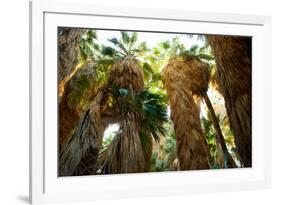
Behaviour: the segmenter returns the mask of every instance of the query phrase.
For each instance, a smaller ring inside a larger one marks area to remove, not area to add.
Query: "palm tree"
[[[219,145],[222,150],[224,157],[224,161],[225,163],[227,168],[236,168],[237,166],[233,158],[229,152],[226,145],[219,123],[215,113],[214,109],[208,96],[206,92],[204,94],[203,92],[203,97],[207,106],[209,110],[211,119],[213,123],[213,126],[216,132],[217,140],[217,145]]]
[[[162,69],[162,74],[170,105],[171,109],[171,118],[174,123],[177,145],[177,154],[179,161],[179,165],[181,170],[188,170],[207,169],[209,168],[208,155],[207,145],[204,136],[203,131],[201,127],[199,115],[199,110],[193,98],[191,89],[193,80],[186,76],[186,71],[189,67],[183,59],[172,58],[165,66],[163,70]]]
[[[86,112],[80,119],[76,126],[74,131],[71,137],[67,139],[66,143],[63,145],[59,154],[59,176],[63,176],[82,175],[88,174],[95,173],[96,167],[97,156],[101,147],[102,142],[102,138],[105,128],[109,123],[104,121],[101,115],[100,109],[105,92],[107,92],[106,87],[99,90],[97,95],[94,99],[89,106],[89,108]]]
[[[58,81],[60,86],[61,82],[65,79],[67,75],[73,71],[80,61],[80,57],[79,40],[86,31],[83,29],[59,28],[58,33],[58,48],[59,52],[58,67]],[[70,90],[70,86],[65,84],[62,86],[62,90],[66,90],[66,94],[64,96],[60,101],[59,118],[61,119],[59,122],[59,142],[60,148],[68,135],[69,137],[69,130],[73,129],[76,123],[70,123],[79,120],[79,115],[76,109],[68,107],[67,102],[67,97]],[[73,118],[73,121],[68,120]]]
[[[252,98],[251,85],[251,38],[247,37],[224,36],[208,35],[207,39],[213,51],[217,67],[219,89],[225,100],[225,104],[230,124],[231,129],[234,133],[236,146],[244,167],[252,167],[252,133],[251,126],[252,122],[251,118],[252,114],[251,103]]]
[[[106,166],[110,166],[110,173],[141,172],[149,170],[152,145],[152,135],[156,140],[159,132],[164,133],[164,129],[161,124],[166,120],[166,110],[159,96],[155,95],[144,89],[144,70],[148,68],[144,66],[137,55],[147,50],[144,44],[136,45],[137,37],[136,33],[132,33],[131,37],[127,32],[121,32],[122,38],[118,39],[114,38],[108,40],[114,45],[101,48],[100,53],[95,60],[95,64],[94,68],[96,76],[94,78],[99,79],[98,74],[101,69],[105,69],[105,78],[101,85],[95,86],[101,89],[94,88],[98,91],[93,92],[93,97],[89,97],[89,102],[84,107],[85,113],[80,120],[75,129],[72,135],[64,146],[60,155],[60,175],[75,175],[94,174],[100,170],[106,170],[98,167],[98,166],[105,163],[97,162],[99,152],[102,146],[103,133],[106,127],[112,123],[120,123],[120,134],[116,136],[108,148],[101,153],[111,153],[113,147],[114,155],[103,154],[101,158],[106,159]],[[113,156],[119,156],[116,160],[110,161]],[[115,152],[117,150],[121,151],[119,153]]]
[[[59,77],[58,81],[59,109],[59,150],[71,135],[81,115],[81,109],[78,105],[80,100],[85,90],[89,91],[92,87],[96,77],[93,69],[94,63],[93,64],[94,58],[91,54],[97,46],[95,43],[96,35],[94,31],[85,29],[60,28],[58,32],[58,49],[59,53],[58,70]],[[80,99],[77,98],[77,91],[79,91]],[[79,86],[81,82],[85,86]],[[83,88],[83,91],[80,89]]]
[[[100,167],[98,171],[99,174],[110,174],[123,173],[142,172],[149,171],[150,165],[150,160],[152,152],[152,136],[157,142],[160,135],[165,135],[165,129],[164,124],[167,120],[166,110],[166,106],[163,104],[162,99],[159,95],[151,93],[150,91],[146,90],[136,93],[131,93],[133,92],[123,88],[115,90],[114,95],[116,109],[119,110],[121,117],[119,131],[108,146],[107,148],[103,149],[100,155],[98,163]]]
[[[80,42],[80,38],[88,31],[85,29],[81,29],[63,28],[59,28],[58,33],[58,46],[59,54],[58,67],[59,73],[58,80],[59,84],[76,68],[80,61],[81,53],[79,44]]]
[[[104,155],[104,160],[102,167],[102,173],[105,174],[131,173],[137,173],[145,171],[145,160],[141,143],[139,132],[140,126],[139,128],[140,121],[139,117],[137,113],[129,112],[124,117],[120,124],[120,132],[115,137],[107,149]]]
[[[201,48],[196,46],[181,54],[185,57],[185,62],[190,65],[185,74],[191,79],[191,86],[190,88],[193,94],[203,98],[210,113],[210,115],[216,134],[217,148],[219,145],[222,150],[226,164],[228,168],[233,168],[237,167],[235,162],[229,152],[225,143],[224,137],[221,130],[217,117],[211,102],[207,93],[210,77],[209,65],[203,60],[213,60],[212,56],[207,54],[205,47]]]
[[[225,143],[224,137],[221,130],[217,117],[211,102],[207,93],[209,83],[210,79],[210,69],[212,65],[211,61],[213,60],[213,56],[208,53],[208,47],[205,46],[200,48],[196,45],[187,50],[178,54],[183,56],[184,60],[188,67],[185,70],[185,74],[188,78],[189,83],[192,94],[203,98],[210,113],[210,114],[214,129],[216,130],[217,144],[221,148],[225,159],[226,164],[228,168],[233,168],[237,167],[235,162],[229,152]]]

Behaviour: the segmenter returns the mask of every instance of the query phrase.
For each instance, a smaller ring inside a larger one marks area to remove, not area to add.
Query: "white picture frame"
[[[30,203],[39,204],[54,202],[69,202],[134,197],[157,196],[214,192],[223,191],[236,191],[254,189],[267,188],[271,187],[271,109],[267,109],[271,106],[271,18],[263,16],[212,13],[204,12],[194,12],[179,10],[146,9],[99,6],[90,4],[35,1],[30,3],[30,147]],[[57,133],[56,129],[57,111],[57,68],[56,63],[57,55],[56,44],[57,26],[83,27],[90,28],[96,27],[135,30],[176,32],[244,35],[253,36],[253,136],[253,168],[219,170],[189,171],[162,173],[132,174],[124,175],[75,177],[57,178]]]

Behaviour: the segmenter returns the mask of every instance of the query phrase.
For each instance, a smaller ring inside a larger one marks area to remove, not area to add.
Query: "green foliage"
[[[117,61],[130,58],[137,59],[140,63],[143,69],[146,89],[141,92],[137,93],[125,88],[113,88],[112,105],[117,107],[117,111],[122,116],[129,112],[139,113],[141,121],[141,132],[139,133],[143,149],[149,149],[149,137],[152,136],[156,142],[151,159],[151,171],[161,171],[176,170],[176,163],[177,159],[176,148],[176,138],[172,122],[167,115],[167,95],[162,82],[161,70],[170,58],[179,56],[190,55],[194,56],[210,64],[210,69],[214,70],[215,67],[214,58],[208,45],[201,47],[197,45],[193,45],[189,50],[178,36],[170,40],[159,42],[154,48],[148,48],[146,42],[138,42],[138,34],[135,32],[120,31],[121,37],[108,39],[109,44],[105,45],[99,45],[97,39],[97,34],[95,30],[90,30],[80,39],[81,60],[85,61],[90,59],[95,62],[93,69],[95,76],[95,80],[93,81],[84,76],[72,82],[74,89],[70,96],[69,104],[77,104],[81,103],[87,92],[94,82],[99,86],[107,82],[108,75],[113,64]],[[217,160],[218,152],[216,142],[216,135],[208,114],[206,118],[202,117],[201,121],[206,139],[211,155],[211,164],[212,168],[219,168]],[[227,146],[231,149],[231,152],[235,152],[233,145],[233,135],[230,130],[226,125],[223,129]],[[110,144],[116,133],[113,133],[102,142],[104,148]],[[220,118],[220,125],[226,122]],[[203,35],[197,37],[204,39]]]
[[[190,49],[182,51],[181,51],[179,55],[182,56],[188,55],[196,57],[210,64],[210,65],[214,64],[214,57],[209,46],[206,46],[200,47],[196,44],[197,45],[193,45]]]
[[[114,56],[115,52],[116,52],[114,48],[109,46],[106,46],[102,48],[101,53],[106,56],[112,56],[110,57]]]
[[[122,39],[123,43],[125,44],[129,44],[131,41],[130,37],[128,33],[128,32],[121,31]]]
[[[108,147],[114,138],[117,134],[119,132],[111,132],[109,136],[106,138],[104,138],[102,145],[102,146],[104,149]]]
[[[165,123],[166,135],[162,139],[155,150],[153,151],[151,159],[151,171],[155,172],[160,171],[168,171],[177,170],[177,169],[174,165],[175,161],[177,160],[176,155],[176,138],[173,126],[173,124],[171,121],[167,121],[169,122]]]
[[[141,42],[140,44],[137,44],[137,33],[135,32],[131,32],[121,31],[121,39],[113,38],[107,40],[113,44],[113,47],[109,47],[105,50],[110,50],[109,54],[111,54],[108,56],[114,57],[112,56],[118,57],[122,59],[127,58],[134,58],[141,57],[142,54],[148,50],[145,42]],[[105,51],[103,54],[107,54]]]
[[[97,40],[97,35],[95,30],[89,30],[86,34],[82,36],[79,43],[80,47],[82,61],[84,61],[88,59],[89,58],[93,59],[96,58],[96,51],[99,51],[100,49],[100,44],[99,46],[96,40]]]
[[[216,133],[213,127],[212,122],[210,119],[210,114],[208,111],[207,116],[207,118],[203,117],[202,116],[201,121],[204,133],[210,152],[211,160],[210,165],[211,163],[211,167],[215,168],[219,166],[218,161],[217,163],[218,154],[216,138]]]
[[[201,117],[201,121],[205,137],[210,151],[211,157],[211,167],[214,168],[221,168],[218,161],[219,155],[219,151],[217,145],[218,147],[216,140],[216,133],[213,127],[211,119],[210,112],[208,112],[206,117]],[[238,157],[234,143],[234,136],[231,130],[230,129],[227,117],[222,118],[218,115],[215,117],[218,119],[224,138],[224,140],[228,149],[229,153],[232,154],[233,157],[238,165],[240,162],[239,157]],[[224,164],[226,164],[227,160],[224,155]],[[227,165],[224,166],[227,167]]]
[[[120,113],[125,114],[129,112],[133,112],[138,113],[141,118],[141,136],[147,135],[149,132],[157,142],[159,138],[162,134],[164,136],[166,132],[164,125],[164,123],[168,121],[167,110],[167,106],[163,99],[161,95],[155,94],[146,89],[138,93],[134,93],[128,89],[122,88],[116,89],[116,87],[113,91],[113,103],[117,106]]]
[[[165,136],[166,130],[164,126],[163,127],[164,123],[168,121],[167,112],[167,106],[163,99],[161,95],[151,93],[149,90],[144,90],[138,94],[136,98],[142,106],[143,114],[144,112],[144,117],[141,123],[142,131],[145,133],[149,133],[150,131],[152,135],[156,141],[159,141],[160,135]]]
[[[72,80],[71,83],[71,90],[68,101],[68,105],[71,107],[75,107],[79,104],[83,104],[84,102],[88,100],[86,94],[87,96],[88,90],[92,88],[94,82],[92,78],[90,76],[86,75],[82,75]]]

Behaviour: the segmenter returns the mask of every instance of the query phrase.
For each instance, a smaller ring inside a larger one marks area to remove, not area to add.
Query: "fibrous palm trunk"
[[[120,130],[113,140],[109,146],[104,152],[101,157],[101,174],[108,174],[131,173],[137,173],[145,171],[145,160],[140,139],[139,132],[139,127],[140,121],[136,113],[130,112],[125,115],[123,119],[120,123]]]
[[[82,35],[85,34],[87,30],[85,29],[62,28],[61,28],[59,28],[58,31],[58,50],[59,54],[58,59],[58,80],[59,86],[63,80],[76,68],[80,61],[81,54],[80,52],[79,41]]]
[[[71,134],[75,127],[80,117],[79,111],[74,107],[70,107],[68,101],[69,103],[69,97],[71,90],[71,88],[69,84],[67,85],[66,85],[64,94],[59,104],[59,149],[60,151],[63,145],[71,135]]]
[[[217,68],[219,89],[224,98],[228,117],[230,123],[230,127],[234,134],[236,146],[244,167],[252,167],[252,132],[251,128],[252,120],[252,107],[251,102],[252,98],[251,87],[251,38],[247,37],[241,37],[219,36],[209,35],[207,39],[213,51],[215,57]]]
[[[145,165],[144,171],[147,172],[149,172],[150,171],[151,159],[153,147],[153,139],[150,133],[147,133],[147,134],[145,137],[147,138],[142,141],[141,140],[142,150],[144,155]]]
[[[122,60],[115,63],[114,64],[111,71],[109,75],[108,82],[109,85],[114,86],[118,88],[122,88],[131,89],[135,92],[143,91],[144,87],[144,77],[143,70],[141,67],[140,63],[135,59],[124,59],[126,60]]]
[[[171,118],[174,123],[177,145],[177,154],[179,161],[180,170],[189,170],[208,169],[209,167],[208,157],[207,144],[204,137],[203,132],[200,121],[199,114],[199,110],[193,99],[187,80],[185,76],[185,66],[183,66],[183,63],[175,62],[169,62],[165,67],[162,72],[163,77],[168,97],[171,110]]]
[[[82,65],[79,64],[80,60],[80,55],[79,40],[84,33],[86,33],[86,29],[59,28],[58,31],[58,84],[59,90],[58,88],[59,94],[59,150],[62,146],[67,140],[69,136],[70,137],[73,130],[80,117],[78,110],[74,107],[70,107],[68,103],[69,101],[69,95],[71,91],[70,81],[73,76]]]
[[[223,167],[227,167],[232,168],[236,167],[236,165],[226,146],[224,138],[214,110],[210,100],[207,93],[210,77],[209,67],[207,63],[202,61],[198,58],[192,56],[186,55],[184,59],[184,72],[185,78],[189,88],[193,94],[193,98],[197,99],[199,106],[201,101],[201,98],[203,98],[210,112],[211,116],[212,123],[216,133],[217,148],[222,150],[224,157],[225,161]]]
[[[100,156],[99,161],[100,170],[97,172],[104,174],[133,173],[137,173],[147,171],[149,170],[149,164],[152,151],[150,147],[150,144],[146,147],[142,144],[139,133],[140,133],[140,125],[141,121],[140,117],[137,113],[129,111],[124,112],[120,107],[119,111],[122,118],[119,122],[120,130],[106,150],[104,150]],[[129,59],[131,58],[118,61],[114,64],[110,72],[108,80],[108,85],[116,89],[124,88],[129,90],[131,94],[144,90],[144,76],[143,71],[139,63],[136,59]],[[117,103],[117,107],[122,106]],[[147,140],[152,143],[152,139]]]
[[[68,176],[77,175],[94,174],[96,171],[96,163],[99,151],[101,147],[103,134],[106,126],[103,120],[101,119],[100,106],[103,95],[103,89],[97,95],[91,104],[89,110],[85,114],[80,120],[76,126],[75,130],[73,134],[64,145],[61,150],[59,154],[59,176]]]
[[[73,103],[72,101],[72,97],[73,91],[77,90],[77,87],[75,87],[75,81],[82,78],[83,77],[91,82],[88,88],[84,90],[83,95],[84,93],[84,99],[89,98],[96,94],[96,93],[98,89],[95,85],[95,73],[91,66],[94,64],[88,63],[84,65],[83,65],[82,69],[75,73],[64,86],[64,91],[59,103],[59,147],[60,149],[63,145],[71,135],[77,123],[81,116],[82,111],[82,107],[78,105],[80,103]]]

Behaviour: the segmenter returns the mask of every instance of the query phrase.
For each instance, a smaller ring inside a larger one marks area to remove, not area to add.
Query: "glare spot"
[[[118,131],[120,126],[119,125],[118,123],[114,123],[116,124],[112,124],[108,126],[104,133],[104,139],[106,139],[110,137],[113,133]]]

